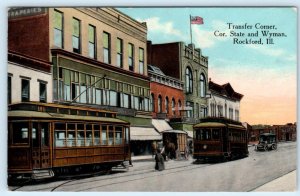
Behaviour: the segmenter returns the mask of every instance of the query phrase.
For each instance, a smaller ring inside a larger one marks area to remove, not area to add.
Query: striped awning
[[[162,140],[162,136],[153,128],[143,127],[130,127],[130,139],[133,140],[144,140],[142,141],[149,140]]]

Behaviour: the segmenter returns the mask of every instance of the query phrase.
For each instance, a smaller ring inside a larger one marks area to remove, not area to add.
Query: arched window
[[[181,100],[178,100],[178,107],[179,115],[181,115],[181,112],[179,112],[183,109],[182,108]]]
[[[150,111],[154,112],[155,108],[154,101],[154,95],[155,94],[151,93],[150,100]]]
[[[186,92],[188,93],[192,93],[193,91],[193,77],[192,72],[189,66],[188,68],[187,66],[186,70],[185,74],[186,73],[185,77],[186,79]]]
[[[158,100],[158,113],[161,113],[162,111],[162,103],[161,105],[162,101],[161,95],[159,95]]]
[[[203,73],[200,75],[200,95],[201,97],[205,97],[206,95],[206,79]]]
[[[175,101],[173,97],[172,102],[172,114],[175,115]]]
[[[167,96],[165,99],[165,111],[168,115],[169,111],[169,100]]]

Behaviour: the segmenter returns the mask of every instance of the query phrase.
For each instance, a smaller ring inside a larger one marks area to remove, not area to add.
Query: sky
[[[148,34],[147,39],[155,43],[162,43],[182,41],[188,44],[191,42],[190,33],[190,15],[203,17],[204,25],[192,25],[192,30],[193,42],[197,48],[201,48],[203,56],[209,56],[208,76],[214,82],[220,84],[230,83],[235,91],[244,95],[241,101],[240,112],[240,121],[247,122],[252,125],[257,124],[263,124],[276,125],[296,122],[297,104],[297,15],[297,9],[293,7],[252,7],[248,8],[238,7],[206,7],[154,8],[130,8],[117,8],[122,12],[135,19],[141,22],[147,22]],[[266,37],[262,36],[262,31],[267,31],[277,34],[273,39],[273,44],[266,44]],[[250,39],[255,40],[262,39],[262,44],[237,44],[244,40]],[[247,33],[256,33],[258,30],[258,36],[249,37]],[[227,34],[225,36],[217,36],[216,31]],[[247,29],[240,29],[244,27],[246,22]],[[263,27],[272,29],[260,29]]]

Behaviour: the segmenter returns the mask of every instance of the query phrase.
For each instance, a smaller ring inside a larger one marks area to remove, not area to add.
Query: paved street
[[[166,162],[166,170],[159,172],[154,170],[154,161],[149,161],[133,162],[134,166],[130,167],[128,171],[120,170],[115,170],[109,175],[96,176],[82,179],[72,179],[55,181],[41,182],[37,184],[30,184],[20,187],[10,187],[11,190],[24,191],[109,191],[113,192],[118,191],[129,191],[133,192],[138,191],[143,192],[148,191],[165,192],[163,191],[174,192],[200,192],[204,191],[215,192],[215,191],[234,192],[259,191],[259,187],[296,169],[296,142],[289,142],[287,143],[280,143],[277,151],[259,152],[254,151],[254,147],[249,147],[250,156],[246,158],[229,162],[212,164],[208,163],[202,164],[193,164],[193,159],[178,161],[170,161]],[[289,184],[296,183],[295,175],[288,179],[292,179]],[[272,185],[269,190],[264,189],[263,191],[272,191]]]

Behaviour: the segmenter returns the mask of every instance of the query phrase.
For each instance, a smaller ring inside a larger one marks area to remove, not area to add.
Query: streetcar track
[[[108,175],[102,176],[98,176],[95,178],[99,177],[101,179],[93,179],[82,182],[78,182],[79,180],[83,180],[82,178],[80,179],[76,179],[67,181],[60,184],[59,185],[45,188],[36,189],[33,191],[40,191],[47,190],[51,189],[51,191],[54,191],[58,189],[59,187],[64,186],[64,187],[77,185],[78,184],[82,185],[83,184],[87,184],[91,182],[102,182],[107,180],[111,180],[123,178],[130,176],[135,176],[152,173],[154,169],[145,169],[141,170],[133,171],[130,173],[119,173],[119,171],[114,171],[118,173],[115,174],[119,174],[121,175],[114,176]],[[165,171],[169,171],[178,169],[183,168],[183,169],[179,171],[182,171],[186,170],[187,167],[194,167],[190,169],[202,168],[200,167],[196,164],[190,164],[188,165],[182,165],[178,167],[173,167],[163,170]],[[207,165],[203,166],[203,164],[202,167],[210,166],[211,165]],[[162,174],[166,174],[165,172]],[[168,174],[172,172],[167,173]]]
[[[141,175],[150,174],[147,176],[143,176],[128,180],[122,180],[117,182],[113,182],[100,185],[86,188],[77,190],[75,191],[86,191],[92,189],[108,186],[121,183],[135,181],[162,175],[167,175],[188,170],[191,170],[211,166],[216,164],[193,164],[191,163],[187,165],[183,164],[179,166],[173,165],[173,167],[168,168],[161,172],[157,173],[154,172],[154,169],[148,169],[144,168],[140,170],[135,170],[128,172],[123,173],[118,169],[114,170],[115,173],[110,175],[101,175],[93,176],[93,179],[88,179],[91,177],[83,178],[79,178],[66,181],[62,182],[61,184],[43,188],[39,188],[31,191],[43,191],[48,190],[53,192],[62,187],[75,186],[78,184],[83,185],[81,184],[86,184],[92,182],[102,182],[108,180],[120,179],[130,176],[135,177]],[[266,153],[274,153],[279,150],[263,152],[257,152],[253,149],[249,154],[255,154],[255,156],[265,156]],[[20,184],[22,185],[11,189],[11,191],[17,191],[23,187],[25,187],[27,183],[32,180],[28,180]],[[279,149],[280,151],[284,151],[295,147],[291,146],[282,146],[284,147]],[[57,178],[49,182],[58,183]],[[81,182],[78,180],[86,180],[88,181]],[[35,183],[31,185],[36,185]],[[230,163],[232,162],[227,162]],[[252,189],[253,190],[256,188]]]
[[[76,192],[85,191],[96,188],[108,186],[112,185],[126,182],[130,182],[143,179],[152,178],[152,177],[166,175],[180,172],[185,171],[201,168],[211,166],[214,164],[209,164],[211,165],[206,165],[202,167],[195,167],[187,169],[183,167],[188,167],[188,166],[173,168],[172,168],[168,170],[174,169],[183,168],[177,171],[169,172],[162,172],[158,173],[155,175],[146,176],[134,179],[123,181],[114,182],[97,186],[91,187],[89,187],[85,189],[76,190]],[[148,173],[142,173],[145,174],[154,174],[152,173],[146,172]],[[169,169],[165,169],[164,171],[167,170]],[[189,166],[191,166],[190,164]],[[192,166],[194,166],[193,164]]]

